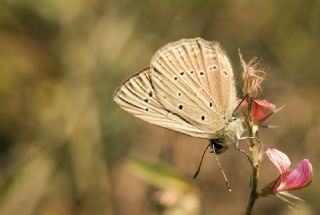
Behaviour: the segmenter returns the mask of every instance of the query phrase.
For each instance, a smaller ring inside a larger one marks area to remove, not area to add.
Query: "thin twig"
[[[252,214],[252,210],[255,203],[255,202],[259,196],[258,191],[257,193],[257,188],[259,176],[259,149],[258,144],[259,144],[256,140],[254,131],[253,127],[252,110],[252,104],[253,100],[252,96],[247,98],[248,106],[248,133],[250,144],[250,149],[252,157],[251,163],[252,167],[252,175],[250,183],[250,192],[249,199],[246,210],[246,215],[250,215]]]

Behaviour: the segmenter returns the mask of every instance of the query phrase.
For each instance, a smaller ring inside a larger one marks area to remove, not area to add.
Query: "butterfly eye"
[[[181,111],[183,109],[183,105],[179,105],[178,109],[179,108]]]
[[[149,111],[149,109],[147,108],[144,110]]]
[[[182,93],[178,92],[178,96],[181,96],[181,94]]]
[[[204,72],[200,72],[200,75],[204,75]]]
[[[190,73],[193,74],[195,72],[192,70],[190,70]]]
[[[174,76],[174,80],[177,80],[179,78],[175,77]]]
[[[184,72],[180,72],[181,77],[183,74],[184,76]]]
[[[148,97],[152,97],[153,94],[151,90],[148,95],[150,96]]]
[[[144,99],[145,102],[148,103],[148,99]]]
[[[205,120],[205,116],[203,116],[201,118],[203,122]]]
[[[209,105],[211,108],[213,104],[212,103],[211,101],[209,104]]]

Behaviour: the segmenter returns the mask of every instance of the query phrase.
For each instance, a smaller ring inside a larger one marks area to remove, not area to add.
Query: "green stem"
[[[252,106],[253,98],[251,97],[247,97],[248,107],[248,133],[250,144],[250,149],[252,157],[251,161],[252,169],[252,175],[250,183],[250,190],[251,188],[249,199],[246,210],[246,215],[248,215],[252,214],[252,210],[255,203],[255,202],[259,196],[257,192],[257,188],[259,176],[259,148],[255,139],[254,126],[252,116]]]

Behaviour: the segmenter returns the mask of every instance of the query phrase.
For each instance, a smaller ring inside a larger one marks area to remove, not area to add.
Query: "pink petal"
[[[266,151],[266,153],[272,163],[276,166],[280,173],[280,176],[275,180],[270,183],[265,187],[261,191],[261,195],[264,196],[293,190],[300,189],[307,186],[311,183],[313,175],[313,171],[312,166],[309,160],[305,159],[301,161],[296,165],[292,171],[287,171],[290,165],[290,161],[287,155],[280,151],[273,148],[271,148]]]
[[[284,174],[281,178],[281,182],[274,191],[277,192],[294,190],[303,188],[310,184],[312,180],[313,172],[311,163],[306,159],[303,160],[297,164],[293,170]]]
[[[273,148],[269,148],[266,152],[267,155],[270,160],[276,167],[280,173],[281,175],[287,172],[289,168],[291,163],[290,160],[287,155],[282,152],[278,150]]]
[[[253,107],[253,115],[255,119],[261,123],[265,122],[266,120],[270,118],[270,117],[274,112],[276,110],[276,106],[273,104],[265,100],[254,100]]]
[[[276,110],[276,106],[273,104],[265,100],[255,100],[253,101],[252,114],[254,124],[261,125],[265,123],[273,114]],[[244,100],[241,105],[242,110],[245,116],[248,112],[248,104],[246,100]]]

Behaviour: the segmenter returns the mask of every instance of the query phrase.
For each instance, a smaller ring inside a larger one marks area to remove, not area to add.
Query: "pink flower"
[[[253,123],[256,125],[265,126],[265,125],[274,113],[275,113],[280,109],[277,109],[275,105],[265,100],[261,100],[255,99],[253,102],[252,111]],[[248,104],[246,100],[244,100],[241,104],[241,108],[244,115],[247,116],[248,114]]]
[[[270,160],[276,167],[280,173],[280,176],[276,180],[272,182],[266,187],[262,191],[262,195],[274,194],[289,191],[300,189],[307,186],[311,183],[313,174],[312,166],[308,159],[305,159],[299,162],[293,169],[294,170],[288,171],[291,163],[287,155],[282,152],[278,150],[273,148],[269,148],[266,152],[267,155]]]

